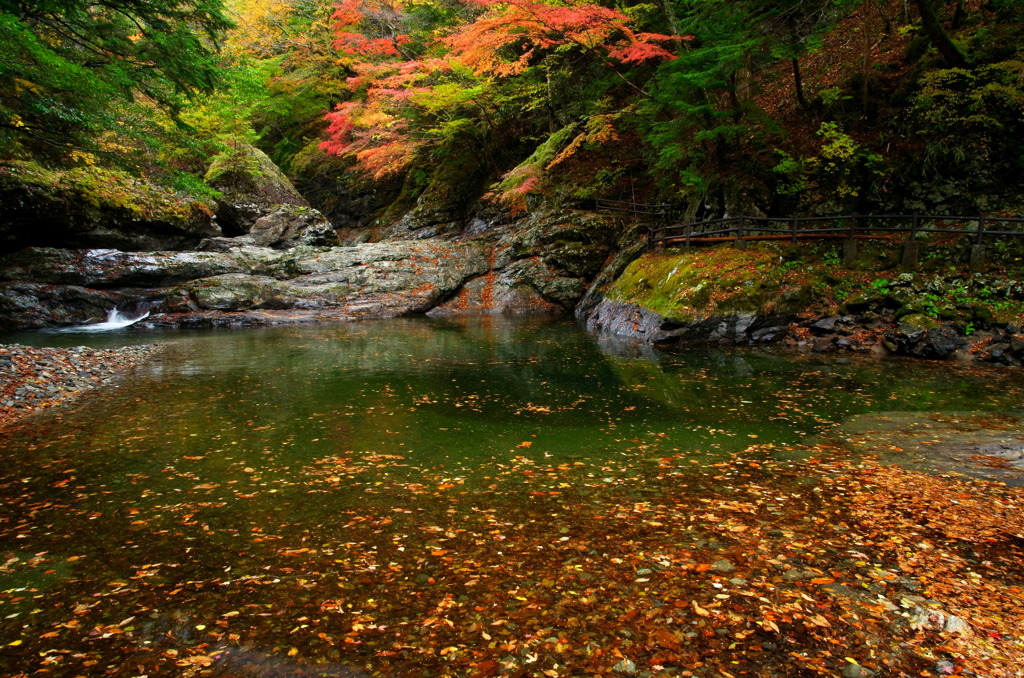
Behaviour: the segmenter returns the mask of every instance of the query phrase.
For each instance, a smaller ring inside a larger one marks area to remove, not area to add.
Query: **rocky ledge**
[[[153,346],[129,346],[116,349],[93,349],[82,346],[71,348],[45,348],[16,345],[0,345],[0,428],[5,427],[31,413],[63,403],[99,386],[108,384],[136,366],[152,358],[160,348]]]
[[[3,258],[0,266],[0,312],[0,329],[27,329],[86,322],[104,316],[107,309],[133,300],[150,302],[152,312],[148,324],[164,325],[261,324],[328,318],[389,317],[428,310],[456,292],[467,279],[486,272],[489,264],[481,249],[473,245],[428,240],[327,248],[299,247],[283,250],[245,245],[222,252],[124,252],[113,250],[68,250],[33,247]]]
[[[1024,298],[1024,283],[1003,276],[975,274],[930,275],[910,273],[851,286],[859,292],[837,293],[826,284],[829,273],[814,275],[786,264],[769,252],[722,249],[697,252],[649,253],[640,256],[602,286],[595,283],[576,315],[591,330],[651,344],[687,343],[748,344],[779,342],[796,349],[824,353],[844,351],[885,353],[925,359],[962,359],[1016,366],[1024,365],[1024,338],[1018,318],[1005,310],[1019,308]],[[1002,309],[1003,319],[995,317],[992,309]]]
[[[0,330],[30,329],[88,323],[104,317],[109,309],[144,301],[152,312],[144,324],[163,326],[257,325],[335,319],[383,318],[430,312],[441,316],[466,313],[553,314],[570,312],[585,294],[588,284],[623,243],[637,239],[634,232],[603,216],[582,212],[551,212],[513,219],[486,214],[472,221],[457,240],[429,238],[330,247],[332,232],[309,209],[285,205],[240,237],[207,239],[199,251],[131,252],[108,249],[73,250],[33,247],[0,257]]]

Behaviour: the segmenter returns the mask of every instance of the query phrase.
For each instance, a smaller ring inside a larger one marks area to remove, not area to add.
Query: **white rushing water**
[[[107,319],[101,322],[83,325],[61,328],[54,331],[61,332],[102,332],[111,331],[127,327],[136,323],[144,319],[150,315],[148,309],[141,313],[129,313],[121,311],[116,308],[108,312]]]

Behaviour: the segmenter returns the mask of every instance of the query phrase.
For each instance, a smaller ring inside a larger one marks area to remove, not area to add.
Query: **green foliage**
[[[149,118],[141,111],[156,104],[175,117],[189,97],[212,91],[218,79],[211,40],[216,41],[229,26],[219,0],[156,0],[147,3],[113,0],[99,4],[77,0],[53,0],[37,3],[18,3],[7,0],[0,2],[0,146],[7,157],[19,153],[65,161],[74,149],[87,149],[122,156],[127,149],[101,135],[115,129],[121,136],[140,136],[133,122]]]
[[[719,194],[722,211],[769,205],[772,199],[771,166],[778,161],[773,154],[780,141],[779,125],[757,107],[754,100],[758,66],[779,60],[795,58],[819,47],[821,31],[832,23],[846,3],[808,3],[708,0],[690,0],[676,4],[681,32],[694,36],[674,61],[661,67],[651,87],[651,99],[642,112],[651,122],[645,126],[646,138],[652,149],[652,163],[664,179],[682,198],[706,200],[710,195]],[[797,181],[789,187],[791,194],[803,189]]]
[[[823,262],[826,266],[835,267],[840,264],[840,257],[836,249],[832,248],[827,250],[822,257]]]
[[[222,195],[220,192],[212,188],[196,175],[188,172],[176,171],[168,175],[165,180],[176,192],[193,196],[200,200],[211,203]]]
[[[843,131],[841,126],[834,122],[823,122],[816,134],[823,140],[817,155],[805,158],[794,158],[784,151],[777,152],[779,160],[773,169],[779,179],[778,190],[780,194],[798,197],[804,203],[809,206],[813,205],[823,212],[837,213],[850,208],[854,201],[880,181],[884,175],[883,159],[881,155],[872,153]]]
[[[1024,167],[1024,61],[1013,60],[967,69],[943,69],[926,74],[921,80],[920,89],[913,101],[912,113],[918,137],[927,144],[920,170],[925,180],[934,179],[939,176],[956,176],[960,193],[969,195],[989,192],[1009,182],[1020,186],[1021,171]]]

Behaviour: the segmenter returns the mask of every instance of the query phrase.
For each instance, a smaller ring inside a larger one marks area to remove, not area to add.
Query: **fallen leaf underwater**
[[[729,429],[727,411],[761,398],[743,393],[698,433],[722,451],[683,449],[680,429],[659,430],[649,405],[629,394],[652,390],[651,378],[628,380],[623,401],[603,401],[591,445],[611,445],[614,454],[566,455],[560,449],[578,430],[559,438],[556,429],[595,405],[594,393],[558,394],[551,375],[534,375],[514,408],[492,388],[405,388],[390,376],[366,398],[308,414],[295,429],[250,411],[231,426],[200,421],[170,442],[174,455],[157,447],[161,414],[134,413],[136,430],[84,443],[72,415],[31,425],[52,431],[0,474],[4,507],[0,529],[0,665],[6,675],[108,676],[571,676],[575,675],[780,676],[836,675],[855,665],[886,675],[1019,675],[1024,662],[1024,490],[999,483],[900,469],[860,453],[866,444],[821,434],[816,442],[776,442],[753,421]],[[438,418],[456,446],[484,430],[489,411],[509,429],[506,438],[487,441],[503,451],[482,463],[459,456],[419,456],[416,432],[402,428],[430,409],[467,413]],[[773,402],[775,414],[811,430],[821,411],[811,377],[801,377],[804,386]],[[203,408],[239,409],[241,394],[205,400]],[[350,445],[371,422],[373,445]],[[1019,400],[1020,392],[1001,381],[997,390]],[[274,407],[267,382],[253,386]],[[86,403],[106,413],[101,397]],[[626,360],[618,369],[647,370]]]

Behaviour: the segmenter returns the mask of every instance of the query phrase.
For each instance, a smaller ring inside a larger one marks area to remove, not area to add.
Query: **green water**
[[[167,343],[167,350],[112,390],[85,397],[74,408],[39,416],[1,440],[0,587],[0,667],[7,673],[53,667],[57,675],[179,675],[181,658],[215,643],[250,643],[273,655],[288,646],[315,662],[370,661],[331,645],[319,649],[277,636],[290,631],[259,617],[231,627],[241,638],[205,637],[247,601],[276,610],[300,628],[325,602],[316,587],[326,575],[351,594],[364,575],[440,545],[438,534],[477,517],[529,512],[537,498],[573,496],[575,501],[600,502],[605,486],[642,498],[646,478],[672,467],[680,478],[741,452],[784,455],[780,447],[826,433],[847,415],[882,410],[999,410],[1020,408],[1021,390],[1011,372],[872,359],[786,355],[768,350],[690,350],[667,353],[587,335],[571,323],[480,318],[457,322],[422,319],[331,326],[108,336],[31,335],[39,343],[107,345],[141,340]]]

